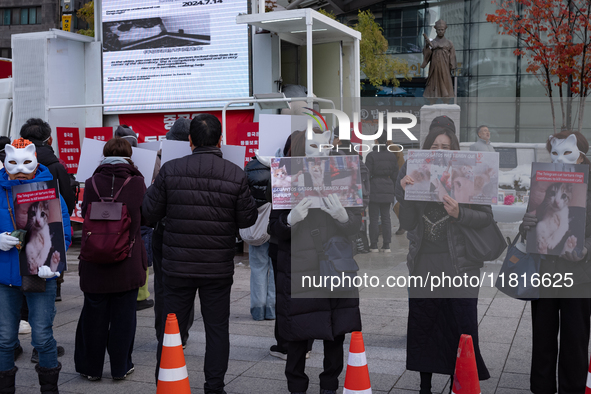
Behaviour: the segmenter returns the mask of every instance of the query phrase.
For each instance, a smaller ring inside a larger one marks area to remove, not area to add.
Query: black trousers
[[[585,392],[589,362],[588,351],[590,333],[591,299],[561,298],[545,298],[531,302],[533,339],[530,384],[531,392],[538,394],[553,394],[557,392],[556,371],[556,365],[558,360],[558,394],[581,394]],[[560,346],[558,341],[560,337]]]
[[[272,262],[274,282],[277,286],[277,275],[278,271],[277,264],[278,248],[278,244],[273,243],[269,243],[269,252],[268,252]],[[280,336],[278,326],[279,319],[276,317],[274,325],[274,334],[276,341],[278,347],[282,350],[287,351],[288,342]]]
[[[163,298],[162,275],[162,253],[163,231],[163,227],[160,223],[153,232],[152,237],[153,265],[152,263],[154,274],[154,304],[156,339],[159,339],[164,329],[162,322],[166,320],[166,315],[163,315]],[[186,344],[189,336],[188,332],[193,325],[194,317],[194,306],[193,306],[186,332],[182,336],[182,340],[183,344]]]
[[[390,209],[391,203],[381,203],[369,202],[369,215],[370,219],[369,228],[370,246],[377,246],[379,234],[379,219],[381,215],[383,243],[389,245],[391,241],[391,236],[392,228],[390,214]]]
[[[285,372],[288,382],[288,388],[290,392],[306,392],[309,384],[309,379],[305,372],[305,358],[309,345],[308,339],[303,341],[294,341],[288,342],[288,353]],[[334,341],[323,340],[324,350],[323,372],[319,376],[321,389],[330,390],[337,390],[339,385],[338,378],[343,369],[343,357],[344,353],[343,346],[345,335],[335,337]]]
[[[223,393],[224,379],[228,367],[229,353],[230,348],[229,337],[230,296],[233,278],[215,279],[195,279],[179,278],[163,275],[162,279],[163,293],[163,316],[162,327],[165,327],[165,317],[170,313],[176,314],[181,334],[187,332],[191,311],[194,307],[196,293],[198,292],[206,337],[206,347],[204,365],[205,382],[204,387],[205,394]],[[164,332],[159,338],[157,354],[156,381],[158,376]]]
[[[76,372],[90,376],[101,377],[103,372],[105,349],[109,353],[111,368],[111,376],[116,377],[122,377],[133,367],[132,355],[136,326],[136,304],[138,289],[124,292],[102,294],[84,293],[84,305],[78,323],[76,332],[74,361]]]

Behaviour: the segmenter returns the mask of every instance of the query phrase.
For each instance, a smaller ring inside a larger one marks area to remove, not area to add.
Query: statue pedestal
[[[436,117],[444,115],[448,116],[454,123],[456,127],[456,135],[459,142],[460,136],[460,106],[456,104],[436,104],[432,105],[425,105],[420,108],[420,134],[419,138],[420,142],[420,146],[422,149],[423,142],[429,131],[429,128],[432,122]]]

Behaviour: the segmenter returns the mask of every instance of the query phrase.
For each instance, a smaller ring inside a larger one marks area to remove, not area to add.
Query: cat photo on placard
[[[532,163],[532,170],[531,185],[528,208],[527,212],[535,214],[538,220],[538,224],[527,233],[527,252],[558,256],[575,251],[580,254],[584,246],[585,234],[586,203],[589,166],[584,164],[544,163]]]
[[[24,245],[19,253],[20,271],[21,275],[37,275],[40,267],[44,265],[49,266],[52,272],[61,272],[67,269],[66,251],[59,192],[57,180],[31,183],[13,186],[12,189],[16,223],[17,229],[26,231]]]

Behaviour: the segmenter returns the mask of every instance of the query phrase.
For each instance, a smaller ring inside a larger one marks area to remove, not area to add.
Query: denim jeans
[[[369,229],[370,247],[377,248],[379,233],[379,219],[381,218],[383,241],[383,245],[389,245],[391,241],[391,224],[390,211],[391,203],[381,203],[369,202],[369,216],[370,218]]]
[[[275,306],[276,298],[272,262],[269,256],[269,241],[264,244],[259,246],[249,245],[249,260],[251,272],[250,279],[251,313],[254,320],[275,319]]]
[[[29,310],[29,323],[32,329],[32,339],[31,343],[39,353],[39,366],[46,368],[54,368],[58,367],[57,348],[52,329],[54,317],[56,313],[55,302],[57,284],[55,280],[46,281],[46,289],[44,293],[21,292],[20,287],[12,287],[0,284],[0,371],[11,370],[14,366],[14,349],[19,345],[18,335],[22,297],[25,294]]]

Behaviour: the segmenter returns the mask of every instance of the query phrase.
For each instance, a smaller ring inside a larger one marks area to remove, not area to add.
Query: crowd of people
[[[250,313],[254,320],[275,320],[275,342],[269,353],[284,360],[288,391],[293,394],[306,393],[310,382],[304,368],[314,340],[323,340],[324,360],[320,379],[320,394],[336,394],[343,369],[345,335],[363,329],[357,287],[343,288],[336,298],[327,288],[295,286],[303,276],[317,276],[329,255],[327,244],[338,242],[342,259],[352,259],[359,233],[366,233],[362,223],[362,210],[367,209],[369,220],[369,252],[391,253],[392,236],[391,209],[399,218],[398,236],[406,232],[409,243],[407,262],[410,275],[424,278],[434,274],[479,276],[483,264],[466,252],[465,232],[495,224],[490,205],[461,204],[446,194],[440,203],[405,199],[407,186],[415,184],[400,153],[378,148],[388,145],[385,134],[376,140],[377,147],[358,163],[364,200],[359,207],[344,207],[335,193],[322,197],[320,208],[313,208],[311,198],[304,198],[291,209],[271,209],[271,158],[257,154],[243,170],[223,158],[221,124],[214,115],[200,113],[191,120],[179,119],[165,137],[189,143],[193,154],[155,166],[151,186],[146,189],[144,177],[131,160],[133,146],[137,146],[137,136],[129,127],[121,126],[104,146],[102,162],[85,184],[81,213],[85,220],[79,265],[80,287],[85,297],[76,332],[74,359],[76,372],[89,381],[101,380],[107,351],[112,378],[120,381],[134,372],[133,353],[137,309],[154,306],[154,328],[158,343],[155,377],[158,382],[166,316],[173,313],[177,316],[183,348],[187,343],[198,293],[206,340],[204,393],[223,394],[230,353],[229,317],[236,237],[240,230],[265,225],[267,238],[249,245],[251,297]],[[29,214],[34,225],[52,218],[62,223],[66,248],[71,244],[70,216],[76,201],[68,174],[52,152],[51,127],[41,119],[31,119],[21,128],[21,138],[4,143],[0,176],[0,384],[0,394],[15,393],[16,360],[23,352],[18,338],[23,306],[26,302],[33,346],[37,355],[36,369],[42,393],[57,393],[63,350],[55,341],[52,328],[62,271],[55,269],[55,250],[46,251],[35,275],[25,275],[21,268],[24,252],[35,231],[30,227],[20,228],[12,186],[58,180],[60,212],[37,211]],[[542,257],[541,272],[576,272],[575,288],[568,297],[549,290],[531,304],[533,340],[530,389],[535,393],[584,393],[586,384],[591,311],[591,264],[586,253],[591,247],[591,209],[587,209],[585,247],[582,252]],[[453,375],[460,335],[472,335],[479,380],[491,377],[479,348],[478,321],[478,286],[428,290],[409,287],[406,369],[420,373],[420,394],[431,394],[432,374]],[[423,144],[424,150],[460,150],[454,122],[445,115],[434,119]],[[319,157],[328,153],[311,147],[330,134],[318,129],[313,141],[307,139],[307,131],[295,131],[277,151],[276,157]],[[577,144],[557,152],[549,142],[548,151],[555,163],[588,164],[589,143],[580,133],[563,131],[552,137],[560,141],[575,136]],[[479,142],[473,150],[491,150],[489,129],[484,125],[478,129]],[[357,154],[335,137],[330,155]],[[537,226],[537,216],[526,213],[519,231],[525,232]],[[154,272],[154,302],[148,299],[147,280],[150,262]],[[100,225],[118,229],[107,236],[93,230]],[[591,201],[591,185],[587,195],[587,208]]]

